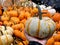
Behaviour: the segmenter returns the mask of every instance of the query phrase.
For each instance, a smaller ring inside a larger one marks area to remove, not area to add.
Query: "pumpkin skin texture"
[[[13,37],[10,35],[2,35],[0,38],[0,45],[11,45],[11,44],[13,41]]]
[[[29,19],[26,21],[25,29],[28,34],[32,36],[40,38],[44,38],[48,36],[51,36],[53,33],[55,29],[55,25],[56,26],[54,21],[51,19],[47,17],[42,17],[42,20],[40,20],[40,19],[36,17],[33,17]]]

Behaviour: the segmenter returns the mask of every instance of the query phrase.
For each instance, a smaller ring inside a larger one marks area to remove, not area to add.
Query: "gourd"
[[[56,26],[55,22],[51,19],[47,17],[42,17],[41,11],[39,6],[37,6],[37,7],[39,11],[39,15],[38,13],[39,17],[38,19],[38,17],[34,17],[30,18],[26,21],[25,29],[28,34],[34,37],[40,38],[44,38],[52,35],[54,31]]]
[[[7,26],[0,26],[0,30],[1,34],[0,35],[4,34],[2,35],[10,34],[8,35],[13,35],[13,29],[11,27]]]
[[[13,37],[10,35],[4,35],[0,36],[0,45],[11,45],[11,44],[13,41]]]
[[[60,20],[60,13],[55,13],[55,14],[52,18],[55,22],[59,22]]]

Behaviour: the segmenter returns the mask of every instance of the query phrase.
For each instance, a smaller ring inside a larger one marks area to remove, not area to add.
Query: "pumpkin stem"
[[[39,19],[42,19],[42,13],[40,8],[39,5],[35,6],[39,9],[38,10]]]

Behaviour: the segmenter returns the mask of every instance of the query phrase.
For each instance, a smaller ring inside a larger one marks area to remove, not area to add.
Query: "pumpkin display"
[[[2,35],[10,34],[8,35],[13,35],[13,29],[11,27],[7,26],[0,26],[0,30],[1,34],[0,35],[4,34]]]
[[[60,18],[60,13],[55,13],[55,14],[52,18],[55,22],[59,22]]]
[[[11,45],[11,44],[13,41],[13,37],[10,35],[4,35],[0,36],[0,45]]]
[[[52,35],[54,31],[56,26],[55,22],[51,19],[47,17],[42,17],[41,11],[39,6],[37,6],[37,7],[39,11],[39,19],[38,17],[34,17],[30,18],[26,21],[26,24],[25,29],[28,34],[32,36],[40,38],[44,38]]]

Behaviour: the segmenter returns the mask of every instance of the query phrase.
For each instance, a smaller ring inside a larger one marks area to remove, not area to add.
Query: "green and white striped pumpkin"
[[[55,22],[51,19],[47,17],[41,17],[42,16],[41,13],[39,13],[39,18],[38,17],[33,17],[29,19],[26,21],[25,29],[28,34],[35,37],[38,37],[38,38],[44,38],[52,35],[55,29],[56,25]],[[39,9],[39,6],[37,6],[38,8]],[[42,12],[39,10],[39,12]],[[39,19],[39,18],[41,18]]]

